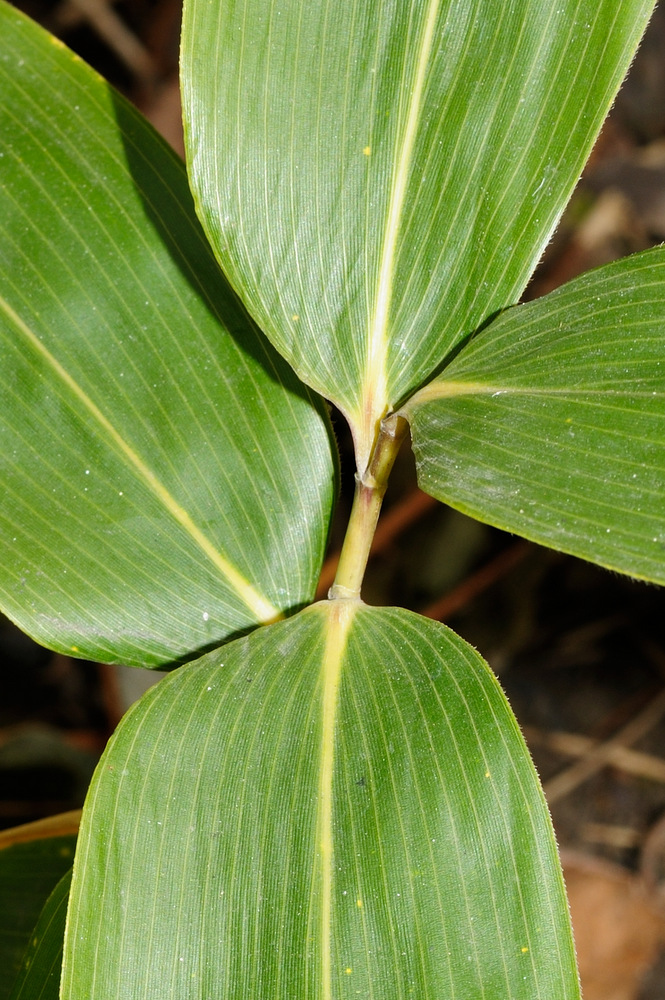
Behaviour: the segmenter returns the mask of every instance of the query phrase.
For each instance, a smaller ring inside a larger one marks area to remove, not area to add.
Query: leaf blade
[[[3,972],[0,982],[0,997],[5,1000],[9,997],[12,986],[21,968],[21,962],[30,942],[31,935],[44,904],[62,876],[72,865],[76,840],[75,836],[61,835],[28,842],[19,842],[0,849],[0,956]]]
[[[76,863],[63,982],[63,1000],[93,999],[132,987],[137,998],[159,997],[167,985],[184,998],[200,1000],[214,988],[219,997],[305,995],[323,1000],[361,995],[391,1000],[416,994],[431,999],[445,995],[579,997],[564,891],[546,807],[519,731],[494,678],[473,650],[443,627],[403,611],[340,601],[315,605],[285,623],[261,629],[167,678],[125,721],[93,783]]]
[[[658,247],[591,272],[539,300],[506,312],[461,351],[442,376],[420,392],[407,406],[422,489],[468,513],[539,542],[638,577],[665,583],[664,555],[665,531],[661,497],[665,479],[665,380],[663,346],[665,253]]]
[[[12,989],[9,1000],[58,1000],[60,983],[63,945],[67,907],[71,878],[71,869],[60,880],[53,890],[45,904],[32,934],[29,947],[24,958],[20,973]]]
[[[2,305],[0,309],[3,417],[2,590],[6,613],[43,643],[93,658],[154,665],[172,662],[310,599],[323,552],[335,478],[327,421],[316,402],[264,342],[222,280],[194,215],[182,165],[137,114],[76,58],[11,7],[2,4],[2,84]]]
[[[416,390],[459,342],[496,311],[516,302],[565,205],[654,5],[638,0],[627,5],[574,0],[552,7],[522,2],[498,9],[484,0],[415,0],[406,6],[382,2],[365,11],[356,4],[240,3],[218,5],[189,0],[185,6],[182,65],[190,170],[201,218],[223,268],[262,328],[307,383],[335,402],[350,420],[362,460],[373,443],[377,419]]]

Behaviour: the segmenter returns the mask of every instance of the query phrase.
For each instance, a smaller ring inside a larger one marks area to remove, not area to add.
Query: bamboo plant
[[[476,651],[447,627],[398,608],[370,607],[360,598],[364,569],[392,464],[408,429],[423,491],[478,519],[638,578],[665,582],[665,250],[657,248],[594,271],[529,304],[517,304],[569,197],[643,33],[654,0],[375,0],[185,0],[181,62],[187,162],[184,166],[133,108],[57,40],[0,0],[0,593],[4,612],[39,642],[71,656],[171,671],[128,712],[110,741],[88,792],[71,873],[59,838],[52,871],[32,903],[37,927],[12,939],[0,998],[83,1000],[409,1000],[579,1000],[579,989],[566,899],[549,813],[518,725],[492,672]],[[313,603],[339,477],[327,402],[348,421],[356,456],[356,493],[336,579],[326,600]],[[40,841],[0,852],[0,879],[33,866]]]

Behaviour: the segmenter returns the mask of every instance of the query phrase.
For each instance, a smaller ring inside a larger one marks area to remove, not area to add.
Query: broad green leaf
[[[61,974],[63,943],[68,899],[71,880],[71,870],[60,880],[49,897],[40,915],[30,939],[30,943],[23,960],[21,969],[12,989],[9,1000],[59,1000],[59,990]]]
[[[349,600],[317,603],[286,622],[261,629],[171,674],[131,710],[112,740],[90,789],[76,857],[63,969],[63,1000],[123,1000],[283,998],[398,1000],[579,998],[566,902],[546,806],[523,740],[497,681],[476,652],[443,626],[398,609],[377,609]]]
[[[351,421],[361,464],[374,440],[377,419],[419,387],[459,343],[497,311],[517,301],[564,207],[652,10],[654,0],[511,0],[373,0],[185,0],[182,61],[188,156],[199,213],[220,262],[254,317],[304,380],[335,402]]]
[[[31,935],[43,906],[61,877],[72,865],[76,838],[71,835],[46,838],[24,843],[17,843],[0,850],[0,1000],[7,1000],[29,943]]]
[[[196,220],[183,166],[144,120],[74,55],[7,4],[0,4],[0,561],[0,599],[6,613],[43,644],[91,658],[152,666],[181,659],[311,599],[325,544],[334,477],[327,420],[285,364],[262,340],[225,284]]]
[[[465,512],[541,543],[642,578],[665,583],[665,249],[659,247],[590,272],[540,300],[507,311],[463,348],[441,377],[422,390],[407,406],[421,489]]]

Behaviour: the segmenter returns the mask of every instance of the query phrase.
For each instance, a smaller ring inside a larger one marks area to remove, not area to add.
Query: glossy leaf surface
[[[439,366],[451,349],[496,311],[516,302],[565,204],[626,69],[653,6],[652,0],[563,0],[556,2],[476,0],[376,0],[370,4],[347,0],[186,0],[182,58],[185,114],[191,175],[201,218],[222,265],[254,317],[304,380],[336,403],[350,419],[362,463],[373,440],[377,417],[412,393]]]
[[[0,5],[0,543],[0,599],[7,614],[44,645],[100,660],[153,666],[188,656],[312,598],[326,537],[335,476],[326,417],[252,325],[223,280],[194,215],[183,166],[143,119],[77,58],[12,7]]]
[[[29,943],[31,935],[45,902],[61,877],[72,866],[76,838],[72,836],[62,836],[42,839],[27,843],[18,843],[0,850],[0,1000],[7,1000]]]
[[[23,960],[21,970],[14,984],[9,1000],[59,1000],[59,991],[61,974],[63,943],[71,877],[71,870],[60,880],[49,897],[40,915],[30,939],[30,943]]]
[[[476,517],[539,542],[638,577],[665,583],[665,250],[657,248],[590,272],[540,300],[507,311],[466,346],[440,378],[424,389],[407,407],[421,487],[427,492]]]
[[[401,610],[370,608],[354,600],[316,604],[288,621],[259,630],[171,674],[130,711],[111,742],[91,786],[76,859],[63,972],[63,1000],[143,1000],[257,997],[268,1000],[298,997],[319,1000],[469,997],[572,1000],[579,997],[566,903],[550,824],[540,787],[516,723],[493,675],[475,651],[443,626]]]

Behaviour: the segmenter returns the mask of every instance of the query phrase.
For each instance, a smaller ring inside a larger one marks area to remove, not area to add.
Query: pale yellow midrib
[[[382,248],[376,299],[370,327],[367,361],[367,379],[372,422],[379,419],[389,404],[387,383],[388,321],[393,294],[394,269],[397,244],[420,116],[427,69],[432,48],[440,0],[430,0],[418,53],[417,64],[402,139],[399,157],[394,175]]]
[[[359,599],[346,599],[329,602],[326,607],[328,612],[326,641],[322,661],[322,724],[318,822],[318,835],[321,871],[321,977],[322,989],[321,1000],[332,1000],[332,934],[333,838],[333,784],[335,731],[342,664],[352,622],[361,603]]]
[[[224,558],[192,520],[187,511],[178,504],[166,488],[129,444],[122,437],[103,413],[4,298],[0,298],[0,305],[15,326],[35,349],[39,352],[72,393],[76,396],[109,437],[115,446],[131,464],[140,477],[173,517],[195,542],[216,568],[226,579],[232,589],[259,621],[269,622],[280,616],[280,612],[256,590],[234,566]]]
[[[483,395],[496,396],[500,395],[527,396],[559,396],[640,397],[651,398],[655,392],[648,390],[625,390],[610,388],[581,388],[561,386],[557,387],[537,387],[471,382],[442,381],[431,383],[413,395],[398,413],[406,417],[420,406],[435,401],[460,396]]]

